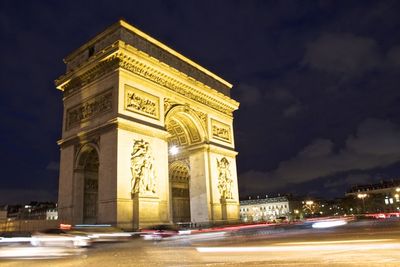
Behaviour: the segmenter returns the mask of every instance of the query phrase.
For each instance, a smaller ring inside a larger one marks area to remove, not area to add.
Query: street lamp
[[[363,211],[365,214],[365,200],[364,200],[367,196],[367,194],[365,193],[361,193],[363,194],[359,193],[357,196],[358,198],[362,200],[363,206]]]
[[[304,204],[303,209],[306,212],[308,210],[310,211],[310,215],[313,215],[315,211],[314,201],[310,200],[308,200],[302,203]]]

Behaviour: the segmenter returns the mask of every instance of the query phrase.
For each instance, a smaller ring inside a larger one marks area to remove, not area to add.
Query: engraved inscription
[[[74,107],[67,110],[67,128],[69,129],[79,125],[81,122],[86,121],[98,115],[108,112],[112,110],[112,94],[111,90],[106,92],[90,98],[79,105]]]
[[[215,120],[211,120],[212,128],[212,137],[226,142],[231,142],[231,135],[230,126],[226,124],[219,122]]]
[[[157,119],[159,118],[159,98],[135,88],[127,86],[125,88],[125,109],[131,111]]]

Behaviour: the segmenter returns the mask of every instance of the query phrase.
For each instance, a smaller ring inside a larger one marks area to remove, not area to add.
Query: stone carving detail
[[[231,135],[230,126],[226,124],[219,122],[215,120],[211,120],[212,134],[213,138],[215,138],[226,142],[231,143]]]
[[[125,107],[127,110],[142,114],[157,119],[159,118],[159,101],[158,97],[152,95],[142,91],[135,88],[130,87],[126,86],[125,91]]]
[[[81,87],[89,83],[111,71],[119,67],[141,76],[147,79],[165,87],[181,95],[196,101],[231,116],[234,108],[223,104],[212,98],[200,92],[192,87],[180,82],[175,79],[169,77],[161,72],[149,67],[138,61],[133,59],[127,59],[123,53],[116,53],[108,59],[101,62],[97,66],[78,77],[74,78],[68,83],[62,86],[65,96],[68,96]],[[67,76],[63,76],[55,82],[58,84],[62,82],[62,80],[67,78]]]
[[[163,49],[152,43],[135,33],[123,28],[114,30],[114,32],[104,38],[101,39],[93,45],[94,52],[95,54],[99,52],[107,49],[107,47],[111,46],[116,42],[120,40],[149,55],[150,56],[155,58],[186,74],[226,95],[229,95],[229,88],[224,84],[206,74],[190,64],[182,60]],[[73,58],[69,59],[67,66],[67,72],[78,68],[89,59],[88,50],[84,50]]]
[[[195,67],[184,61],[183,61],[170,53],[153,44],[142,37],[136,34],[125,29],[121,29],[121,39],[139,50],[144,52],[153,57],[161,61],[166,63],[172,67],[182,72],[183,72],[201,82],[210,86],[227,95],[229,94],[229,90],[227,86],[218,81],[199,70]]]
[[[218,179],[218,189],[222,200],[223,199],[231,199],[233,198],[232,191],[233,183],[233,179],[231,178],[230,165],[229,161],[224,157],[220,160],[217,159]]]
[[[200,118],[201,122],[206,129],[208,128],[207,125],[207,115],[205,113],[198,111],[195,110],[195,112],[199,118]]]
[[[144,195],[152,195],[156,193],[156,178],[154,162],[154,158],[153,158],[149,143],[142,140],[135,140],[133,147],[133,151],[131,154],[131,175],[132,173],[131,182],[131,195],[137,194]]]
[[[79,105],[74,107],[67,110],[67,117],[66,122],[67,130],[76,126],[80,123],[98,115],[108,112],[112,110],[112,94],[111,90],[101,94],[93,97],[85,101]]]
[[[164,98],[164,114],[167,114],[170,109],[175,106],[179,104],[178,103],[168,98]]]

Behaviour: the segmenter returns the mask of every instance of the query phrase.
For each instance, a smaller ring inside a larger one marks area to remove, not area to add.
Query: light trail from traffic
[[[240,247],[236,246],[228,247],[197,247],[196,250],[202,253],[232,253],[255,252],[280,252],[303,251],[339,251],[343,250],[350,251],[373,250],[400,249],[400,242],[394,242],[393,244],[394,239],[380,239],[374,240],[368,239],[370,240],[341,240],[333,241],[311,242],[298,242],[282,243],[271,246],[252,246]]]

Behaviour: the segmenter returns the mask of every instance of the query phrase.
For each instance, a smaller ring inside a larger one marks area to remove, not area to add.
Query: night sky
[[[128,22],[233,84],[232,97],[241,103],[234,120],[240,195],[245,198],[248,194],[261,196],[286,193],[333,198],[343,196],[346,189],[353,185],[396,179],[400,174],[400,1],[201,1],[40,1],[1,0],[0,5],[0,95],[0,203],[20,203],[33,200],[56,201],[58,188],[59,148],[55,142],[61,138],[62,115],[62,93],[54,88],[54,80],[65,72],[64,57],[122,17]]]

